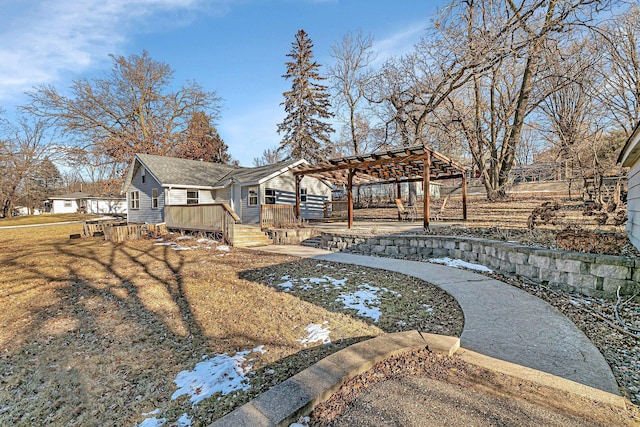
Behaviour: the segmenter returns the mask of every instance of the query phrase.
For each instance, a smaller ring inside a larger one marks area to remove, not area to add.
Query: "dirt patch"
[[[626,408],[615,407],[530,382],[487,370],[464,362],[455,356],[451,357],[425,350],[416,350],[409,353],[390,358],[377,364],[368,371],[349,380],[331,398],[314,409],[308,422],[309,426],[421,425],[430,423],[464,425],[550,425],[567,425],[632,426],[640,422],[640,410],[631,404]],[[405,393],[409,398],[399,400],[394,398],[399,393]]]

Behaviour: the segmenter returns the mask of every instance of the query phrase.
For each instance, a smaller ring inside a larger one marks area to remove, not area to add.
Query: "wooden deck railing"
[[[185,205],[177,205],[165,206],[165,221],[167,228],[200,231],[216,233],[221,233],[223,240],[227,243],[232,243],[233,239],[234,225],[240,219],[227,203],[217,203],[213,204]]]
[[[295,214],[295,205],[283,204],[274,204],[272,205],[261,205],[260,216],[260,220],[261,228],[269,227],[273,227],[293,224],[297,224],[299,221]]]

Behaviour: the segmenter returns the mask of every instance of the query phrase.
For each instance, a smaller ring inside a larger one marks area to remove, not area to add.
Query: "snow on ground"
[[[225,395],[238,390],[248,390],[250,387],[249,381],[245,376],[245,368],[242,368],[248,360],[244,357],[253,352],[253,350],[246,350],[248,351],[239,352],[232,356],[226,354],[219,354],[210,359],[197,363],[192,371],[183,371],[179,373],[174,381],[178,388],[173,394],[171,398],[173,400],[185,394],[190,396],[190,401],[194,404],[199,402],[218,392]]]
[[[402,297],[398,292],[365,284],[358,287],[358,290],[354,292],[343,292],[335,301],[343,303],[345,308],[357,310],[359,316],[370,318],[377,322],[381,314],[379,307],[378,291],[392,294],[398,297]],[[292,278],[288,275],[284,275],[279,279],[283,282],[274,285],[281,288],[286,292],[290,292],[296,288],[302,290],[309,290],[315,286],[320,285],[327,289],[334,289],[339,290],[345,288],[348,277],[337,279],[327,275],[320,277],[308,277],[297,279]],[[363,274],[368,274],[364,271]]]
[[[183,413],[180,418],[176,421],[176,426],[179,427],[190,427],[192,423],[192,421],[186,413]]]
[[[180,371],[174,381],[178,388],[171,397],[172,401],[183,395],[189,396],[190,402],[195,404],[219,392],[224,395],[237,391],[244,391],[250,388],[249,380],[246,376],[252,368],[256,357],[249,358],[245,356],[258,353],[262,354],[266,353],[262,345],[253,349],[239,352],[232,356],[226,354],[218,354],[209,359],[205,356],[202,362],[197,363],[192,371]],[[138,427],[160,427],[166,422],[166,418],[159,418],[154,416],[143,420]],[[177,426],[190,426],[192,421],[185,412],[177,421]],[[159,414],[161,410],[157,409],[151,412],[142,414],[143,416]]]
[[[330,329],[322,326],[325,325],[329,322],[326,321],[321,324],[309,324],[305,329],[307,332],[307,336],[299,340],[306,348],[307,344],[322,341],[323,344],[330,344],[331,342],[329,338],[330,333]]]
[[[163,425],[166,421],[166,419],[164,418],[160,418],[153,417],[143,420],[139,425],[138,423],[138,427],[159,427]]]
[[[458,259],[453,259],[446,257],[442,258],[436,258],[428,259],[429,262],[433,263],[446,265],[452,267],[459,268],[463,268],[489,273],[493,273],[493,270],[483,265],[471,263]]]
[[[369,285],[361,285],[358,291],[350,293],[343,293],[335,300],[338,302],[342,302],[345,308],[356,309],[358,315],[364,317],[368,317],[377,322],[381,314],[380,308],[376,306],[380,303],[379,302],[376,292],[381,290],[380,288]]]
[[[224,251],[228,252],[230,249],[228,245],[220,245],[215,248],[220,251]]]

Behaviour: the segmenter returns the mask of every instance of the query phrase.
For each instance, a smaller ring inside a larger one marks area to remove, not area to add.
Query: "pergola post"
[[[350,230],[353,226],[353,194],[352,190],[353,184],[353,177],[355,174],[355,170],[349,168],[347,184],[348,218],[348,227]]]
[[[423,191],[424,215],[423,226],[425,230],[429,230],[430,210],[430,177],[431,159],[431,155],[430,151],[426,151],[426,155],[423,162],[424,166],[423,175]]]
[[[467,222],[467,191],[466,178],[466,174],[464,170],[462,173],[462,193],[463,213],[463,220]]]
[[[295,178],[295,201],[296,199],[295,206],[295,215],[297,219],[300,219],[300,210],[301,212],[300,203],[300,183],[303,177],[303,175],[296,175]]]
[[[396,197],[397,199],[401,199],[402,194],[401,191],[401,182],[399,181],[397,181],[396,190]],[[398,209],[397,216],[398,221],[402,221],[400,220],[402,219],[400,211]]]

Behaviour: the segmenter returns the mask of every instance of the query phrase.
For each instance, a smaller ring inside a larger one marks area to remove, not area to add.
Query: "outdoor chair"
[[[408,221],[409,219],[414,222],[416,215],[416,211],[415,207],[411,207],[407,208],[404,207],[401,199],[397,199],[395,200],[398,212],[400,216],[401,220]]]

